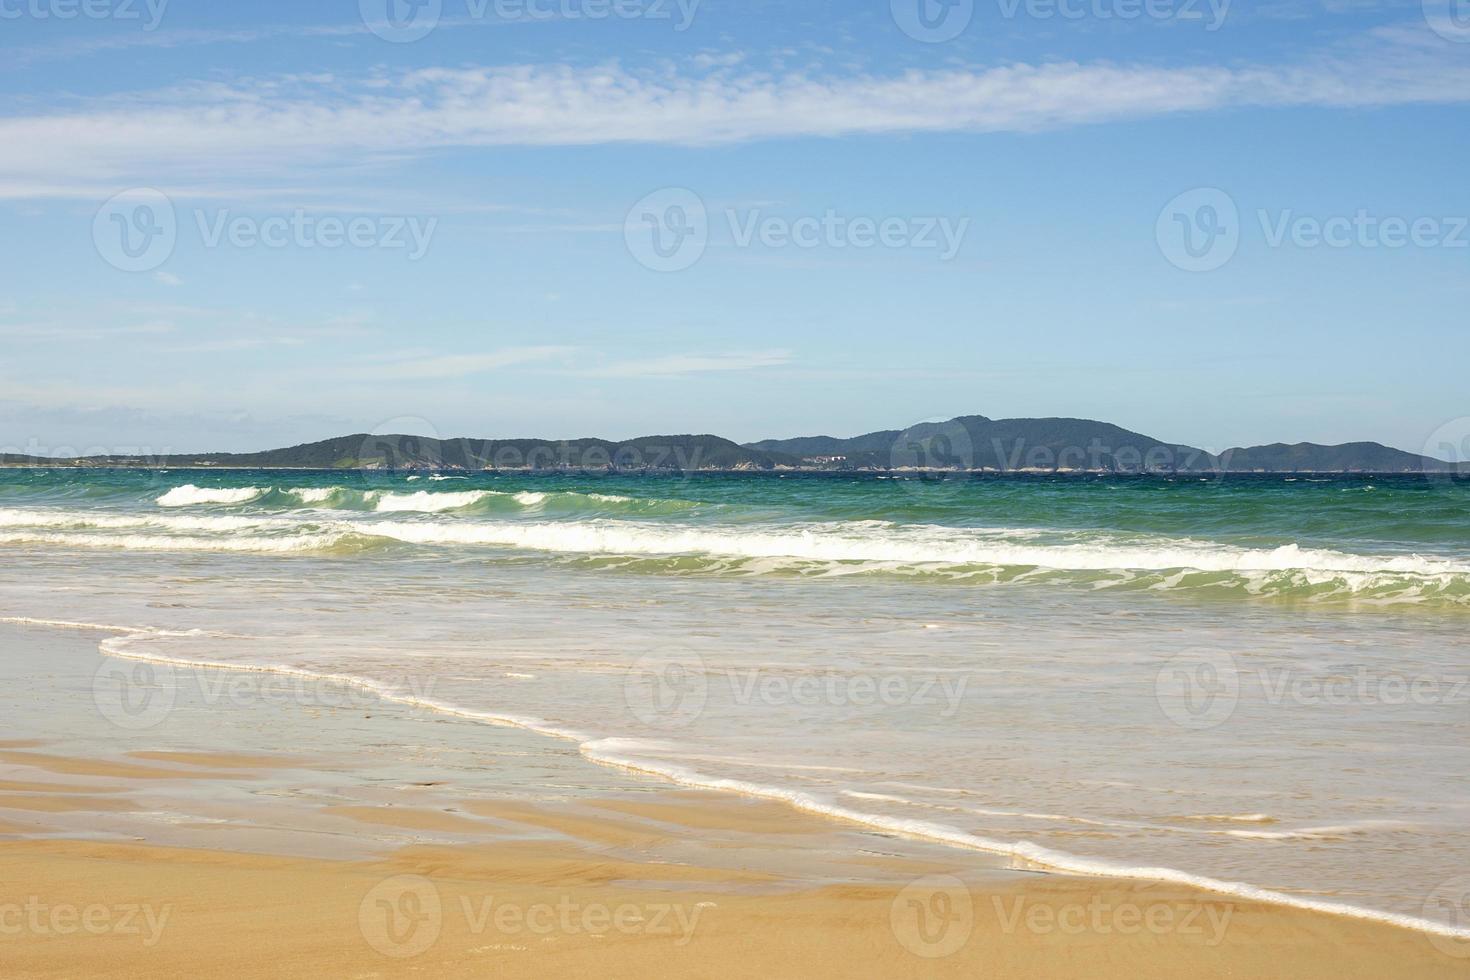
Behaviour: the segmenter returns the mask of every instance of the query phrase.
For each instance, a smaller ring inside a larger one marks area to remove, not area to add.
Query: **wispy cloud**
[[[1248,106],[1356,107],[1470,101],[1470,53],[1446,44],[1431,52],[1382,32],[1339,51],[1294,65],[1168,67],[1072,62],[850,76],[743,74],[727,69],[704,73],[638,72],[616,65],[593,68],[536,65],[429,69],[351,78],[307,75],[197,84],[79,104],[66,112],[0,118],[0,195],[12,197],[62,196],[85,187],[193,182],[199,186],[313,172],[339,174],[345,158],[360,166],[400,166],[434,148],[645,143],[704,145],[779,138],[901,133],[1025,131]]]
[[[585,376],[615,378],[672,378],[702,373],[747,371],[781,366],[791,363],[792,353],[784,350],[767,351],[715,353],[685,353],[619,361],[574,372]]]
[[[507,367],[544,361],[571,353],[575,349],[563,346],[538,346],[509,348],[485,353],[467,353],[427,357],[407,358],[351,371],[351,377],[364,380],[440,380],[466,377]]]

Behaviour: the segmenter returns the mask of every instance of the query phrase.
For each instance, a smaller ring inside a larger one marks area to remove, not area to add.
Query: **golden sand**
[[[1165,885],[1038,875],[981,885],[866,883],[828,884],[752,895],[741,875],[699,866],[665,867],[610,857],[572,842],[409,848],[373,862],[337,862],[75,841],[25,841],[0,844],[0,881],[21,882],[33,911],[21,936],[0,930],[0,957],[6,977],[505,977],[791,977],[812,978],[895,977],[1120,978],[1313,978],[1465,977],[1467,964],[1436,950],[1423,936],[1393,927],[1231,900]]]

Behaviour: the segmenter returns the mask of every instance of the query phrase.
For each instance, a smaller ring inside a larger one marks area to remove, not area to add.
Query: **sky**
[[[1211,450],[1268,442],[1375,440],[1413,451],[1470,436],[1470,0],[251,0],[0,0],[0,448],[43,455],[263,449],[356,432],[550,438],[711,432],[737,439],[856,433],[963,415],[1092,417]]]

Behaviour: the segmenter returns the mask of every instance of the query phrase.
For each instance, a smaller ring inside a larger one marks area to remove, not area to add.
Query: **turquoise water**
[[[1470,483],[1402,477],[1232,477],[1221,479],[992,477],[966,481],[791,475],[608,477],[175,471],[170,473],[0,470],[0,617],[128,627],[103,648],[118,657],[344,677],[389,697],[570,741],[588,758],[654,778],[764,795],[887,830],[1005,854],[1029,866],[1177,878],[1244,895],[1266,888],[1284,900],[1465,927],[1440,887],[1470,861]]]
[[[793,476],[599,477],[474,476],[449,478],[333,473],[61,471],[0,472],[0,541],[41,540],[85,546],[210,550],[211,539],[234,549],[340,555],[419,551],[513,550],[579,562],[635,557],[640,573],[841,574],[899,575],[976,584],[1022,579],[1070,583],[1096,588],[1161,589],[1202,595],[1447,606],[1470,606],[1470,482],[1404,477],[1166,479],[1150,478],[1008,478],[941,480]],[[223,513],[232,520],[201,523],[198,515]],[[105,527],[87,519],[112,517]]]

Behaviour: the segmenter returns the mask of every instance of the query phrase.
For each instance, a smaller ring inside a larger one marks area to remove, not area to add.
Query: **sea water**
[[[1470,484],[1427,477],[1342,476],[885,478],[877,475],[550,476],[231,471],[14,470],[0,470],[0,618],[126,627],[103,641],[105,653],[151,664],[208,663],[322,679],[456,715],[534,730],[641,779],[688,783],[769,797],[891,831],[1009,855],[1021,866],[1199,882],[1217,890],[1455,931],[1466,928],[1470,835]]]

